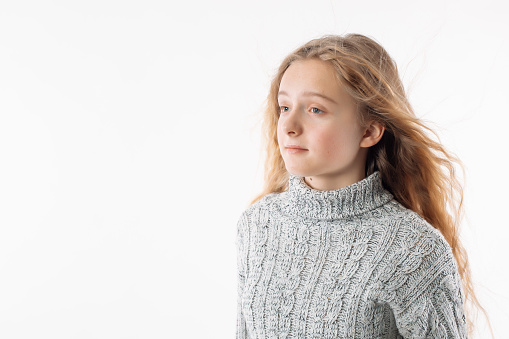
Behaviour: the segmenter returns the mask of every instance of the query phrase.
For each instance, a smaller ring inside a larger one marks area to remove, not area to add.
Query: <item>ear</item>
[[[378,143],[382,137],[385,130],[385,127],[380,123],[376,121],[373,120],[369,122],[369,123],[362,138],[360,143],[360,147],[364,147],[367,148],[372,146]]]

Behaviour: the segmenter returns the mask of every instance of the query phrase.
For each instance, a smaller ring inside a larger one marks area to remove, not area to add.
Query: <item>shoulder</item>
[[[391,244],[387,250],[382,263],[383,268],[379,277],[379,281],[383,286],[389,300],[396,298],[405,303],[424,290],[436,287],[436,284],[431,282],[441,276],[457,273],[457,265],[450,246],[440,231],[435,228],[415,212],[407,209],[398,204],[401,207],[395,206],[399,211],[395,223],[391,226],[394,232]]]
[[[417,213],[403,206],[394,199],[383,207],[387,212],[386,214],[392,224],[393,232],[395,232],[394,245],[394,249],[407,249],[410,251],[419,249],[426,244],[434,248],[440,252],[450,250],[450,247],[442,233]]]
[[[263,224],[267,222],[272,211],[279,208],[279,203],[282,196],[285,192],[281,193],[270,193],[264,196],[246,208],[241,214],[239,220],[244,219],[244,222],[248,222],[252,224],[256,224],[258,225]]]
[[[271,193],[264,196],[249,206],[243,211],[239,217],[237,225],[238,232],[246,232],[250,227],[254,225],[261,226],[267,223],[272,209],[277,208],[279,204],[280,197],[282,193]]]

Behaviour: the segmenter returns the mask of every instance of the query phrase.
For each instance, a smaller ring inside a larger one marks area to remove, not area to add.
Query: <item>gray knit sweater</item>
[[[399,204],[382,185],[380,173],[376,172],[367,178],[342,189],[323,191],[312,189],[300,177],[290,174],[288,191],[267,195],[250,206],[241,214],[237,227],[238,273],[238,301],[237,338],[466,338],[466,326],[460,277],[452,251],[440,232],[415,213]]]

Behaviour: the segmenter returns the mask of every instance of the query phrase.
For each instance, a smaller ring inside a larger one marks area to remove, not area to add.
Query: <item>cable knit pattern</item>
[[[321,191],[310,188],[302,178],[290,174],[288,191],[267,195],[246,209],[241,215],[237,224],[238,296],[237,339],[288,338],[466,338],[466,326],[460,277],[451,249],[441,234],[418,215],[399,204],[383,186],[379,171],[366,178],[343,189]]]

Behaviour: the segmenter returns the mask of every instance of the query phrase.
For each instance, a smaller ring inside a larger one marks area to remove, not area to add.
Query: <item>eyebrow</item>
[[[311,91],[307,91],[302,93],[303,96],[316,96],[322,98],[335,104],[339,104],[337,102],[330,98],[320,93]],[[283,91],[279,91],[278,93],[278,97],[282,95],[285,96],[289,96],[287,92]]]

